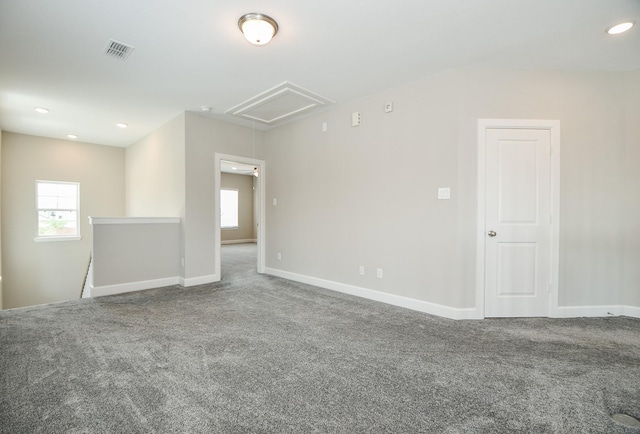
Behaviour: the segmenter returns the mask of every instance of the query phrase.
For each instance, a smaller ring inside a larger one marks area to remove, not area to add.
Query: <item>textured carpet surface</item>
[[[609,415],[622,412],[640,419],[640,320],[630,318],[552,319],[509,319],[474,321],[452,321],[255,273],[255,246],[246,245],[223,246],[223,282],[184,289],[172,287],[0,312],[0,433],[164,433],[306,433],[310,432],[379,433],[639,433],[613,421]]]

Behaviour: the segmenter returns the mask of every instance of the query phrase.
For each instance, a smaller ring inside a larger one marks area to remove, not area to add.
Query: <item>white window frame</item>
[[[236,225],[234,226],[223,226],[222,223],[222,199],[220,201],[220,207],[221,217],[220,215],[221,221],[221,230],[235,230],[239,229],[239,209],[240,205],[239,196],[239,191],[238,189],[230,188],[221,188],[220,191],[220,196],[222,197],[222,191],[235,191],[237,195],[237,201],[236,206],[237,204],[236,221]]]
[[[78,182],[57,181],[43,180],[35,180],[35,235],[34,242],[67,241],[77,241],[82,239],[81,233],[80,216],[80,183]],[[39,212],[45,210],[53,210],[50,208],[39,208],[38,197],[39,199],[38,188],[40,184],[57,184],[72,185],[76,186],[76,192],[77,196],[75,209],[69,209],[55,208],[56,211],[76,211],[76,234],[72,235],[40,235],[39,224]]]

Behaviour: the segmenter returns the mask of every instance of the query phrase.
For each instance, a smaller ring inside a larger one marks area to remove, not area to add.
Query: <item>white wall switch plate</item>
[[[281,252],[277,252],[277,259],[280,260],[282,259],[282,255]]]
[[[446,200],[450,199],[451,195],[450,192],[450,188],[446,187],[447,188],[438,188],[438,199],[441,200]]]
[[[277,199],[275,198],[274,197],[272,201],[273,205],[273,206],[277,206]]]
[[[322,125],[321,130],[322,132],[326,132],[328,130],[328,126],[327,122],[323,122]]]

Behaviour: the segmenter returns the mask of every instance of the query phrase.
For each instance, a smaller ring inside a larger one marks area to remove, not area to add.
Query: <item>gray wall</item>
[[[366,98],[267,132],[265,146],[268,167],[267,204],[277,197],[278,206],[267,206],[267,267],[461,308],[475,306],[477,119],[482,118],[556,119],[561,121],[561,177],[560,306],[603,305],[630,303],[638,306],[640,281],[637,271],[625,272],[625,260],[638,264],[638,174],[638,74],[466,69],[449,72]],[[452,187],[452,200],[436,200],[437,187]],[[351,112],[362,112],[362,126],[350,127]],[[634,220],[629,221],[627,199],[633,195]],[[394,101],[394,112],[385,114],[383,108],[386,102]],[[384,268],[384,279],[375,278],[375,267]],[[358,275],[358,265],[366,266],[366,276]],[[321,133],[321,122],[328,122],[328,132]],[[632,88],[636,89],[633,97],[624,97]],[[276,252],[282,252],[282,261],[276,259]]]
[[[113,147],[2,132],[2,147],[2,257],[4,309],[79,298],[88,262],[92,239],[87,216],[124,216],[124,149]],[[35,182],[37,179],[80,182],[80,215],[82,240],[78,241],[34,242],[36,228],[35,199]]]
[[[232,229],[223,229],[221,232],[221,241],[248,240],[255,240],[254,205],[253,176],[228,173],[221,173],[221,189],[233,189],[238,190],[238,228]]]

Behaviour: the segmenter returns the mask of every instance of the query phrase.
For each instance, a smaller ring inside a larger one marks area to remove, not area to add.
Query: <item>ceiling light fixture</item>
[[[238,26],[248,41],[255,45],[264,45],[270,42],[273,37],[277,34],[279,28],[277,22],[272,18],[266,15],[258,13],[249,13],[242,16],[238,21]]]
[[[128,127],[128,124],[124,123],[116,123],[116,126],[123,129]]]
[[[44,114],[50,113],[49,112],[49,110],[43,107],[35,107],[34,110],[39,113]]]
[[[608,29],[607,28],[607,33],[613,35],[614,35],[626,32],[634,26],[634,22],[625,22],[616,25]]]
[[[67,134],[67,137],[70,139],[77,139],[78,137],[77,135],[73,134]]]

